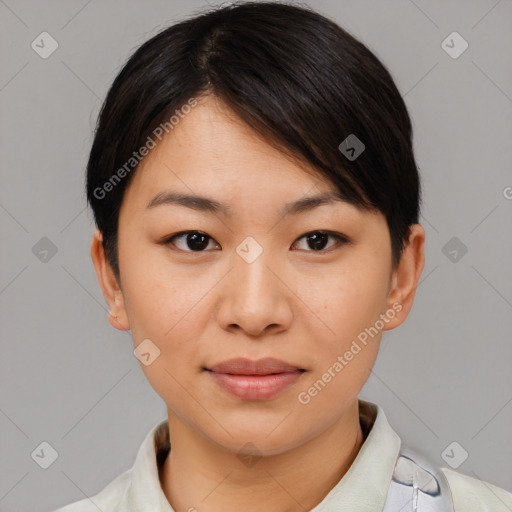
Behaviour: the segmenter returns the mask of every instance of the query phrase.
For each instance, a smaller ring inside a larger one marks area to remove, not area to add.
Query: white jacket
[[[311,512],[512,512],[512,493],[493,485],[456,471],[435,466],[422,455],[402,445],[399,437],[389,424],[381,406],[359,399],[360,421],[366,438],[357,456],[347,472],[325,497]],[[133,467],[117,477],[96,495],[59,508],[56,512],[169,512],[175,512],[165,497],[160,485],[157,461],[162,463],[169,449],[169,441],[167,419],[155,425],[147,435],[139,449]]]

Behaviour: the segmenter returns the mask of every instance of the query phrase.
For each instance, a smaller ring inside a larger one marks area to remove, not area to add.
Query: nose
[[[294,295],[284,281],[282,273],[276,267],[275,259],[264,251],[255,260],[249,263],[236,253],[233,259],[233,267],[224,280],[220,292],[217,310],[217,320],[223,329],[233,332],[240,330],[251,336],[263,336],[266,332],[275,334],[289,328],[293,318],[293,313],[291,303]]]

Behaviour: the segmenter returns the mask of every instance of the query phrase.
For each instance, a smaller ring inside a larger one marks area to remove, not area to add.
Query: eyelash
[[[193,253],[197,254],[207,252],[206,250],[195,251],[180,249],[175,246],[173,242],[175,239],[188,234],[196,234],[205,235],[210,240],[215,240],[211,237],[202,231],[193,230],[189,231],[184,231],[176,233],[165,238],[161,243],[166,246],[170,245],[174,246],[173,250],[189,253]],[[334,239],[338,242],[338,247],[352,243],[348,238],[338,233],[324,230],[317,230],[315,231],[311,231],[306,233],[297,239],[297,241],[314,234],[321,234],[326,235]],[[305,252],[317,253],[321,254],[329,252],[337,247],[335,244],[327,249],[316,250],[306,250]]]

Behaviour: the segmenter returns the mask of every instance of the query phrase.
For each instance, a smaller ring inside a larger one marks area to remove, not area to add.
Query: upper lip
[[[257,360],[252,360],[245,358],[235,358],[220,363],[205,369],[219,373],[245,375],[267,375],[277,373],[286,373],[300,371],[305,371],[305,370],[293,365],[274,358],[265,358]]]

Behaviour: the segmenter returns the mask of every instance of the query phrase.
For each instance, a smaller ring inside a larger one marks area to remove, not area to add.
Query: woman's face
[[[283,214],[288,204],[326,193],[336,193],[336,189],[263,141],[219,102],[209,97],[189,112],[144,159],[125,194],[119,218],[118,250],[122,292],[116,305],[116,327],[131,330],[135,348],[146,339],[140,365],[152,386],[167,404],[169,416],[214,443],[233,451],[250,441],[264,454],[278,453],[311,440],[338,421],[354,405],[375,361],[382,331],[394,327],[405,319],[393,287],[390,235],[382,213],[368,213],[341,201],[306,206]],[[289,384],[278,391],[268,386],[269,377],[238,377],[218,377],[208,368],[237,357],[258,360],[271,356],[303,371],[274,378]],[[167,201],[154,201],[171,193],[206,197],[223,205],[214,212],[197,202],[189,207]],[[225,381],[234,382],[234,392],[222,386]],[[201,232],[182,235],[170,240],[178,232]]]

